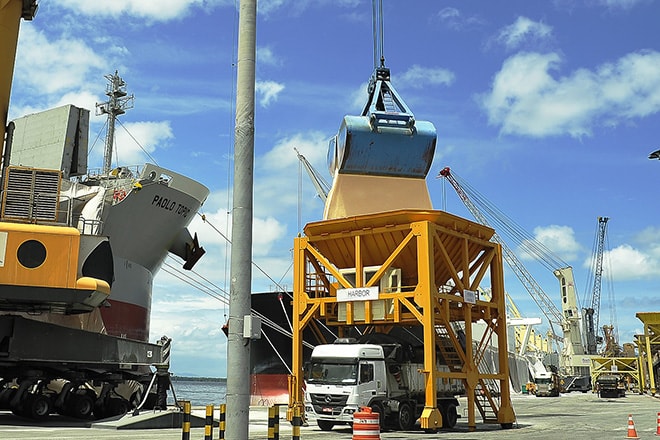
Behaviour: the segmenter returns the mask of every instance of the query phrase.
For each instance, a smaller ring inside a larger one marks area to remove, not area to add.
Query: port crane
[[[514,272],[547,319],[551,328],[553,338],[562,343],[560,365],[563,375],[574,378],[589,377],[588,362],[581,358],[586,352],[584,347],[580,325],[580,316],[572,268],[553,255],[550,251],[530,237],[522,237],[521,242],[532,255],[539,256],[544,264],[551,269],[560,283],[561,293],[561,311],[556,306],[515,254],[496,231],[491,239],[502,246],[503,257]],[[521,232],[517,230],[513,221],[507,219],[449,168],[446,167],[440,171],[438,178],[443,178],[450,183],[463,203],[479,223],[486,225],[490,225],[485,213],[489,213],[502,228],[508,230],[515,236],[520,236]],[[564,336],[559,336],[554,330],[553,322],[561,327]],[[473,198],[477,200],[484,208],[480,210]]]
[[[87,323],[101,323],[100,309],[109,297],[115,274],[113,254],[108,237],[87,232],[71,214],[72,201],[61,193],[64,169],[11,166],[11,154],[16,145],[18,121],[7,122],[20,22],[34,19],[38,6],[38,0],[0,0],[0,148],[3,152],[1,173],[0,230],[3,263],[0,268],[0,338],[3,347],[0,362],[0,408],[26,418],[43,419],[55,411],[71,417],[87,419],[93,415],[98,418],[122,415],[132,408],[166,407],[171,339],[164,337],[155,344],[121,337],[84,329]],[[86,111],[74,110],[65,106],[67,136],[78,152],[78,142],[87,123]],[[154,385],[157,390],[156,402],[146,402]],[[157,374],[151,374],[151,367],[156,367]]]
[[[468,429],[476,429],[475,418],[477,409],[486,423],[498,423],[504,428],[512,427],[515,417],[510,398],[505,303],[500,245],[489,241],[493,229],[433,208],[426,183],[436,145],[436,130],[431,122],[416,119],[394,87],[382,53],[382,1],[374,0],[374,71],[369,83],[367,101],[361,114],[344,116],[338,132],[329,142],[328,163],[333,182],[326,199],[323,220],[306,225],[303,234],[294,240],[293,354],[287,419],[292,421],[297,413],[326,413],[317,420],[321,429],[331,429],[334,422],[327,416],[336,412],[343,414],[348,396],[331,389],[313,396],[303,392],[302,330],[317,318],[337,328],[340,337],[351,337],[355,328],[364,335],[414,332],[415,341],[423,355],[423,367],[414,371],[422,376],[424,387],[408,387],[404,397],[390,395],[391,380],[374,382],[380,391],[369,394],[368,405],[381,415],[381,422],[400,427],[406,426],[403,408],[427,430],[452,427],[456,420],[456,404],[452,398],[439,399],[441,388],[452,380],[462,382],[467,399]],[[478,288],[488,273],[493,296],[488,300],[479,297]],[[479,333],[471,327],[480,320],[488,322],[487,328]],[[325,402],[318,409],[315,402]],[[486,372],[485,365],[494,367]]]
[[[588,354],[596,354],[598,345],[604,340],[598,336],[599,315],[601,299],[601,291],[603,268],[603,260],[604,246],[608,221],[609,217],[598,217],[598,226],[594,242],[594,248],[592,266],[592,297],[590,307],[584,308],[585,324],[585,331]]]

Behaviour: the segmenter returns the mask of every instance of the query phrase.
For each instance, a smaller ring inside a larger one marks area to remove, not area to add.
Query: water
[[[190,401],[192,406],[202,406],[211,405],[217,406],[222,403],[226,403],[226,379],[210,378],[192,378],[172,377],[171,381],[176,395],[176,399],[181,401],[186,400]],[[174,404],[174,398],[171,392],[168,395],[168,404]]]

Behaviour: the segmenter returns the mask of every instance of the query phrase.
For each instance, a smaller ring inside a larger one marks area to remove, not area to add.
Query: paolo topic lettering
[[[161,208],[172,212],[182,216],[183,217],[187,217],[191,209],[186,206],[164,197],[162,197],[159,195],[155,195],[151,204]]]

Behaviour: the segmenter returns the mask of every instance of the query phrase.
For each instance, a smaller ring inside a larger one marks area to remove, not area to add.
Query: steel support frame
[[[382,227],[362,227],[359,221],[347,224],[353,226],[340,232],[322,231],[313,236],[299,236],[294,241],[294,275],[292,375],[289,382],[290,399],[287,417],[290,421],[296,408],[304,409],[302,342],[303,329],[314,319],[323,319],[327,325],[339,326],[363,325],[370,330],[385,331],[395,325],[422,325],[424,338],[424,371],[426,386],[425,407],[420,418],[422,429],[436,429],[442,427],[442,418],[436,401],[436,383],[442,379],[461,379],[465,385],[468,402],[468,428],[476,429],[475,394],[479,385],[482,393],[484,381],[499,381],[499,397],[487,395],[498,423],[509,427],[516,421],[510,397],[506,323],[506,311],[501,246],[482,234],[483,226],[470,228],[474,223],[458,218],[463,226],[459,228],[442,218],[450,214],[432,211],[437,218],[419,219],[413,215],[411,222],[396,223],[401,217],[392,218],[392,222]],[[406,260],[403,265],[416,268],[415,283],[392,293],[380,292],[379,299],[391,300],[391,309],[382,320],[372,320],[370,300],[365,303],[363,320],[355,318],[351,301],[346,306],[346,321],[338,321],[336,287],[367,287],[374,286],[389,267],[401,264],[405,255],[417,259],[412,262]],[[456,351],[463,361],[460,371],[439,371],[436,367],[437,325],[445,326]],[[450,322],[464,322],[467,341],[473,341],[472,323],[480,320],[487,322],[487,332],[475,349],[469,342],[463,350]],[[480,373],[478,363],[482,356],[483,341],[491,339],[496,334],[499,372]],[[337,263],[335,250],[325,256],[318,248],[341,250],[344,266],[347,253],[351,254],[356,276],[355,286],[348,282],[339,271],[345,267]],[[475,292],[486,275],[490,276],[492,294],[489,301],[466,299],[465,290]],[[375,254],[379,258],[380,268],[369,280],[363,279],[362,268],[373,263]],[[450,276],[438,285],[437,268]],[[367,240],[379,249],[363,245]],[[310,289],[310,279],[315,279],[314,290]],[[398,232],[399,240],[393,240],[393,232]],[[333,240],[345,245],[324,242]]]
[[[640,385],[640,394],[647,390],[649,391],[651,395],[655,395],[657,390],[653,365],[654,359],[660,349],[660,312],[639,312],[635,315],[644,323],[644,335],[636,335],[636,341],[638,348],[638,358]],[[648,383],[645,382],[648,378]]]
[[[639,385],[640,383],[640,374],[638,358],[636,357],[606,357],[592,356],[590,369],[592,386],[594,391],[596,390],[596,382],[599,376],[603,374],[623,375],[627,375]]]

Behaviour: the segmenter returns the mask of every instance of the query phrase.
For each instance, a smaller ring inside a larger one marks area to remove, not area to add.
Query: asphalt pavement
[[[379,434],[382,439],[428,440],[435,439],[487,440],[491,439],[508,440],[524,439],[528,440],[595,439],[604,440],[629,438],[634,432],[641,439],[657,438],[660,402],[657,398],[647,395],[630,394],[621,398],[603,399],[592,393],[570,393],[555,397],[536,397],[532,395],[516,395],[512,397],[517,420],[512,429],[503,430],[499,425],[488,425],[478,422],[476,431],[468,431],[465,399],[460,399],[461,405],[459,412],[462,416],[454,429],[428,433],[418,429],[404,432],[384,431]],[[99,423],[88,421],[81,421],[52,414],[46,421],[36,424],[32,421],[20,418],[9,412],[0,412],[0,439],[63,440],[89,439],[164,440],[182,439],[181,427],[154,429],[131,429],[126,423],[112,422]],[[334,440],[353,439],[351,427],[335,427],[331,432],[321,431],[314,423],[300,429],[300,439],[327,439]],[[268,416],[266,407],[251,407],[250,413],[249,440],[268,440]],[[285,419],[286,407],[281,407],[279,439],[292,439],[292,427]],[[204,439],[203,421],[201,427],[193,427],[190,431],[190,440]],[[193,414],[204,418],[204,408],[194,408]],[[213,429],[213,439],[218,439],[218,427]],[[125,416],[123,420],[129,419],[133,416]]]

